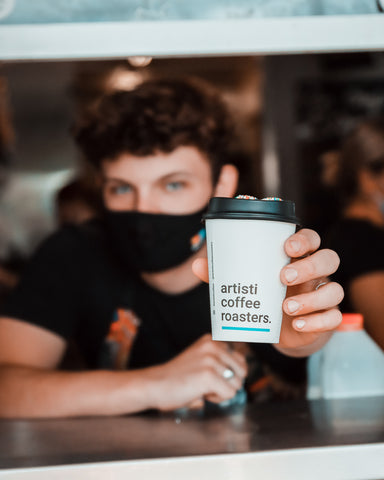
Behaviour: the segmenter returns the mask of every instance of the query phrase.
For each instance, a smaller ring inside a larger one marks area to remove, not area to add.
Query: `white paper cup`
[[[294,203],[286,201],[232,199],[216,197],[210,201],[208,212],[205,216],[207,239],[212,335],[213,340],[270,343],[279,343],[282,317],[282,305],[286,292],[286,287],[280,280],[281,269],[290,261],[284,251],[284,244],[288,237],[295,232],[297,221],[294,211]]]

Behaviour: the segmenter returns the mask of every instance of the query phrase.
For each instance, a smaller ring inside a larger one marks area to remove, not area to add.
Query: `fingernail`
[[[306,323],[304,320],[298,320],[296,321],[295,322],[295,326],[296,328],[302,330]]]
[[[292,268],[287,268],[285,271],[285,276],[286,280],[290,283],[294,281],[297,278],[298,274],[296,270]]]
[[[295,240],[290,240],[290,246],[293,251],[297,253],[298,251],[299,253],[300,247],[300,243]]]
[[[287,303],[287,310],[291,313],[295,312],[299,309],[300,305],[297,301],[293,300],[289,300]]]

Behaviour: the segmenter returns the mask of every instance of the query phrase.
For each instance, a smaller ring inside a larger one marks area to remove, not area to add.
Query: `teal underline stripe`
[[[256,328],[238,327],[234,327],[222,326],[222,329],[225,330],[237,330],[250,331],[269,332],[270,332],[270,329],[266,328]]]

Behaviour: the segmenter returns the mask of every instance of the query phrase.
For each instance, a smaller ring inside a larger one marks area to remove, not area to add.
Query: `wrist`
[[[109,414],[126,414],[135,413],[146,410],[156,408],[155,406],[157,387],[156,375],[154,371],[155,367],[150,367],[136,370],[131,370],[116,372],[105,372],[105,379],[104,390],[108,392],[106,396],[104,406]]]
[[[163,372],[163,365],[158,365],[160,366],[149,367],[140,371],[140,375],[142,383],[141,387],[143,398],[144,403],[145,401],[145,409],[160,409],[162,402],[162,397],[164,380],[165,376]]]

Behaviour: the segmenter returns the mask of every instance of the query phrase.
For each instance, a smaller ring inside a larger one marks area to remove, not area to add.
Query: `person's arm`
[[[350,298],[355,310],[363,315],[364,319],[364,327],[376,343],[384,350],[384,271],[380,271],[365,274],[355,278],[351,283],[349,288]]]
[[[56,417],[127,414],[151,408],[166,410],[181,407],[200,400],[205,397],[218,402],[232,397],[240,386],[246,374],[245,360],[237,353],[228,351],[224,344],[217,345],[207,336],[203,337],[181,354],[166,364],[140,370],[119,372],[107,371],[65,372],[55,370],[63,355],[67,343],[61,337],[44,329],[15,319],[0,318],[0,417],[13,418]],[[226,380],[222,374],[228,367],[236,373],[231,380]]]
[[[314,230],[304,229],[291,236],[285,243],[285,250],[288,256],[292,258],[292,262],[282,269],[280,278],[283,283],[288,286],[286,298],[283,304],[283,317],[280,340],[275,346],[280,352],[290,356],[302,357],[310,355],[321,348],[329,339],[333,331],[341,323],[341,314],[337,306],[343,298],[344,294],[342,287],[337,282],[328,282],[327,277],[335,272],[339,265],[339,256],[332,250],[327,249],[319,250],[320,242],[320,237]],[[194,272],[201,280],[208,281],[208,270],[207,259],[197,259],[193,265]],[[322,282],[326,284],[316,289]]]

